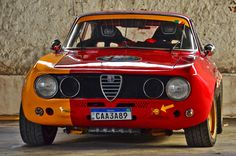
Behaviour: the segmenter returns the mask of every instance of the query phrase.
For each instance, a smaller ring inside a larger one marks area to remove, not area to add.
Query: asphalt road
[[[16,122],[0,122],[0,156],[5,155],[9,156],[12,155],[22,155],[27,156],[42,155],[46,156],[51,155],[55,155],[59,156],[63,155],[76,156],[83,156],[81,155],[90,156],[100,156],[100,155],[104,156],[117,155],[124,156],[128,155],[137,156],[141,155],[148,156],[167,156],[165,155],[174,156],[200,156],[213,156],[211,155],[227,156],[236,155],[236,119],[228,119],[224,121],[225,125],[223,134],[218,136],[217,143],[214,147],[210,148],[191,148],[187,147],[185,140],[184,135],[182,131],[175,132],[172,136],[168,137],[158,137],[136,136],[108,136],[86,135],[69,135],[65,134],[60,130],[53,145],[40,147],[31,147],[27,146],[22,142],[20,137],[18,123]]]

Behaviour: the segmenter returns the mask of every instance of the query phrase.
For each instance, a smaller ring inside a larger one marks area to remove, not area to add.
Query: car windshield
[[[95,20],[82,22],[76,25],[73,29],[69,37],[65,43],[64,48],[105,48],[109,47],[116,48],[129,48],[127,47],[136,48],[143,48],[166,49],[176,49],[191,50],[196,49],[195,43],[191,32],[190,28],[184,24],[179,23],[175,21],[174,22],[170,21],[148,20],[136,19],[113,19],[109,20]]]

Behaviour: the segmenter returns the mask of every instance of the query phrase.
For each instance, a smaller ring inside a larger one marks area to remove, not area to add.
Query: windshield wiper
[[[183,27],[180,41],[178,40],[172,40],[177,42],[172,44],[174,44],[170,49],[170,54],[180,43],[180,47],[182,47],[183,40],[185,32],[185,25],[183,25]]]
[[[181,42],[178,40],[174,40],[177,42],[175,43],[174,44],[170,49],[170,54]]]

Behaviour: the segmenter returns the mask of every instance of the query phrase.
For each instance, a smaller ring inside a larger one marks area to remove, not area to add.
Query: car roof
[[[191,20],[190,19],[189,17],[178,13],[170,12],[166,12],[152,11],[140,10],[132,11],[124,10],[121,10],[117,11],[100,11],[94,12],[83,14],[79,16],[76,16],[79,18],[87,16],[98,15],[106,15],[121,14],[139,14],[144,15],[142,14],[147,15],[156,15],[169,16],[173,16],[183,18],[187,20]]]

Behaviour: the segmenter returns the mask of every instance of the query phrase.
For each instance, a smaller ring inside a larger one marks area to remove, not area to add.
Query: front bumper
[[[141,128],[145,129],[153,128],[168,129],[170,130],[186,128],[198,124],[202,122],[207,118],[208,111],[201,109],[205,107],[197,101],[190,101],[190,99],[180,102],[174,102],[170,100],[153,100],[121,99],[117,99],[112,102],[109,102],[105,99],[72,99],[68,100],[62,99],[52,99],[44,103],[39,102],[33,106],[25,112],[27,118],[31,121],[40,124],[44,125],[65,126],[92,127],[103,127],[126,128]],[[131,107],[132,113],[132,120],[124,121],[92,121],[90,118],[91,108],[98,108],[96,107],[103,108]],[[43,116],[37,116],[35,113],[35,107],[41,107],[44,111],[48,108],[52,109],[54,113],[50,115],[45,112]],[[189,118],[185,116],[185,111],[191,108],[194,110],[194,116]],[[162,110],[162,106],[163,107],[167,108],[166,111]],[[98,104],[104,104],[102,106]]]

